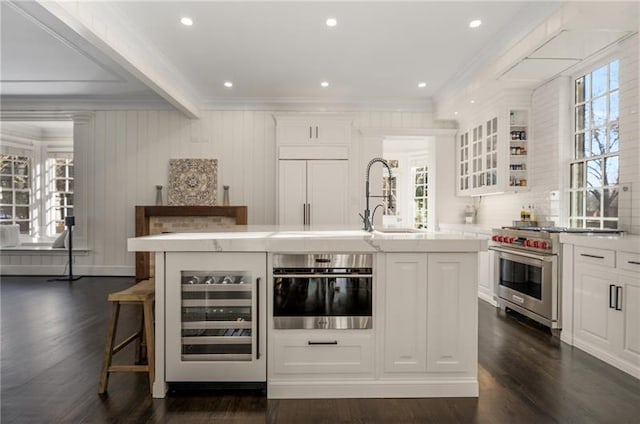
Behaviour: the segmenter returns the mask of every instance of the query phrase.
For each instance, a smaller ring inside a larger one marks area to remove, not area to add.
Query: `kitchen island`
[[[254,226],[247,226],[220,233],[174,233],[128,239],[129,251],[148,251],[156,253],[156,378],[153,389],[153,397],[165,397],[168,382],[266,382],[268,398],[359,397],[441,397],[478,396],[477,358],[477,254],[487,248],[486,240],[457,235],[421,232],[369,232],[347,229],[312,229]],[[284,256],[314,258],[318,266],[356,254],[366,265],[361,269],[351,265],[337,267],[335,277],[308,278],[289,269],[290,280],[274,273],[274,269]],[[293,298],[306,295],[301,304],[299,322],[313,320],[313,328],[274,324],[277,314],[291,315]],[[361,327],[344,326],[350,317],[334,317],[341,310],[345,316],[356,310],[367,317]],[[320,302],[327,317],[320,317],[317,309],[308,317],[309,304]],[[283,290],[295,286],[299,290],[287,298],[290,304],[282,306]],[[345,274],[356,271],[361,273],[354,277]]]

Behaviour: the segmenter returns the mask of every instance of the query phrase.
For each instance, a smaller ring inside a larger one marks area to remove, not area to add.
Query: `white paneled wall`
[[[231,204],[248,205],[248,220],[250,224],[275,224],[276,178],[275,122],[271,111],[204,111],[200,120],[190,120],[179,112],[165,111],[101,111],[95,113],[92,119],[76,127],[75,137],[77,221],[86,220],[77,224],[78,244],[85,244],[90,252],[76,257],[74,269],[78,274],[107,275],[134,275],[134,255],[126,250],[126,240],[134,235],[134,206],[155,203],[155,185],[164,185],[165,201],[168,182],[168,163],[170,158],[218,158],[218,198],[221,203],[222,185],[229,185]],[[354,128],[453,128],[452,122],[434,122],[432,113],[410,112],[355,112],[354,117]],[[66,262],[65,255],[45,255],[30,253],[3,253],[1,259],[2,273],[63,273]],[[367,149],[354,141],[355,156],[362,154],[364,159],[353,161],[353,166],[358,166],[366,157]],[[358,197],[364,177],[353,182],[353,196]],[[363,168],[356,171],[363,176]]]

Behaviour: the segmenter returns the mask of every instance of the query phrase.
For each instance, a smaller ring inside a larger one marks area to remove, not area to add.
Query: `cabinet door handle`
[[[595,255],[587,254],[580,254],[581,256],[586,257],[600,259],[604,259],[604,256]]]
[[[616,305],[615,309],[618,311],[622,311],[622,286],[616,286]]]
[[[306,211],[307,205],[306,203],[303,203],[303,225],[307,225],[307,221],[306,219],[307,215]]]
[[[309,138],[312,139],[312,126],[310,126],[309,129]]]
[[[614,309],[616,308],[616,300],[614,300],[616,296],[616,292],[615,287],[617,287],[613,284],[610,284],[609,287],[609,308]]]
[[[640,265],[640,261],[628,261],[629,264],[638,265]]]
[[[316,139],[318,139],[319,135],[319,128],[320,127],[316,126]]]
[[[311,205],[309,202],[307,205],[307,225],[311,225],[311,209]]]
[[[332,341],[308,341],[308,345],[312,345],[310,346],[317,345],[337,345],[338,343],[337,339]]]
[[[256,280],[256,359],[259,360],[261,356],[260,349],[260,291],[260,283],[261,279],[259,276]]]

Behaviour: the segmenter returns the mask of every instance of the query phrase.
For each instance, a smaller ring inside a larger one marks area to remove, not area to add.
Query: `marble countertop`
[[[640,253],[640,235],[631,235],[627,234],[623,235],[594,235],[574,234],[564,233],[560,235],[560,242],[563,243],[595,248],[624,251],[631,252]]]
[[[451,223],[440,223],[438,227],[442,230],[455,231],[470,233],[474,233],[480,235],[484,235],[491,236],[494,228],[501,228],[499,227],[491,226],[479,224]]]
[[[266,226],[236,226],[223,232],[203,233],[169,233],[128,239],[128,251],[187,251],[272,252],[423,252],[475,252],[487,249],[487,241],[472,236],[427,232],[392,233],[375,231],[371,233],[351,228],[326,228],[316,227],[309,229],[298,227]]]

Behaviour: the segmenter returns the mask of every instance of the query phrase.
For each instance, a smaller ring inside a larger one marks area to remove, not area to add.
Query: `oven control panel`
[[[515,247],[524,248],[528,250],[546,251],[550,251],[552,249],[552,245],[551,240],[539,239],[531,237],[522,236],[502,235],[493,235],[491,238],[492,241],[502,245],[507,245]]]

